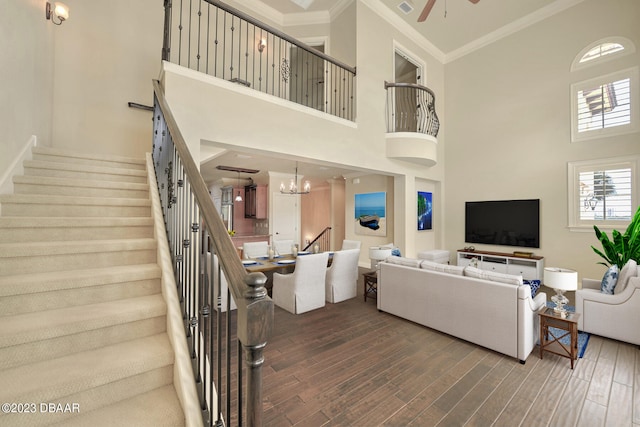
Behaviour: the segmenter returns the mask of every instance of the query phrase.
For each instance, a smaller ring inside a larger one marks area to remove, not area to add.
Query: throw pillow
[[[393,256],[402,257],[401,252],[399,248],[393,248],[391,254]]]
[[[534,299],[539,289],[541,284],[541,280],[523,280],[523,284],[528,284],[531,288],[531,295]]]
[[[626,287],[629,281],[632,277],[636,277],[637,273],[637,265],[636,260],[630,259],[623,267],[620,272],[617,283],[614,289],[614,294],[618,294],[622,292]]]
[[[617,280],[618,280],[619,270],[617,265],[612,265],[607,271],[604,275],[601,284],[601,293],[613,295]]]

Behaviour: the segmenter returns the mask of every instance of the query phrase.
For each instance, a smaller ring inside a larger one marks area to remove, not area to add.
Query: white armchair
[[[355,240],[350,240],[344,239],[343,241],[341,250],[358,249],[362,248],[361,247],[361,241]]]
[[[282,255],[287,255],[292,253],[292,247],[294,243],[293,240],[274,240],[273,242],[276,253]]]
[[[634,344],[640,345],[640,294],[640,278],[636,272],[635,277],[629,277],[622,291],[613,295],[601,293],[600,288],[601,280],[583,279],[582,288],[576,291],[576,312],[581,314],[578,320],[578,329],[586,332]]]
[[[327,302],[336,303],[356,297],[357,293],[358,264],[360,249],[350,249],[335,252],[331,266],[327,269],[327,273],[325,281],[325,297]]]
[[[262,241],[258,242],[245,242],[243,245],[243,253],[245,259],[251,258],[255,258],[264,257],[268,256],[268,246],[269,246],[267,241]]]
[[[217,312],[218,308],[218,301],[220,304],[220,311],[226,313],[227,309],[228,284],[224,274],[220,268],[217,255],[209,253],[207,253],[207,274],[213,289],[212,298],[212,306]],[[233,297],[231,297],[230,306],[230,310],[235,310],[237,307]],[[220,293],[220,299],[217,298]]]
[[[274,304],[294,314],[299,314],[325,306],[325,279],[329,254],[326,252],[322,253],[306,255],[297,257],[294,273],[288,274],[273,273],[273,280],[272,297]]]

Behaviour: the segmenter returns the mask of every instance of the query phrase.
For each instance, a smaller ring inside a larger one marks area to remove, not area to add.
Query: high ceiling
[[[518,29],[579,3],[584,0],[480,0],[476,5],[468,0],[437,0],[427,19],[421,23],[416,21],[428,0],[404,0],[413,6],[413,11],[406,15],[398,6],[403,0],[361,0],[372,7],[384,6],[389,13],[394,14],[407,23],[418,33],[445,55],[453,54],[460,49],[468,48],[482,41],[489,40],[507,32]],[[282,15],[281,22],[295,23],[296,19],[302,20],[305,15],[328,13],[332,15],[355,0],[250,0],[246,2],[250,8],[252,3],[261,3],[274,11],[273,16]],[[309,5],[306,9],[298,4]]]
[[[409,24],[404,34],[409,34],[413,39],[420,38],[442,59],[453,59],[474,49],[568,8],[584,0],[480,0],[476,5],[467,0],[437,0],[428,18],[422,24],[416,21],[428,0],[403,0],[412,5],[414,10],[406,15],[398,7],[402,0],[359,0],[394,20],[401,20]],[[276,22],[289,25],[303,22],[328,20],[355,0],[238,0],[248,7]],[[230,151],[201,165],[201,172],[206,182],[211,183],[222,178],[238,178],[238,173],[216,170],[214,166],[220,164],[239,167],[259,169],[260,173],[252,176],[256,182],[268,182],[267,170],[284,173],[294,173],[296,159],[267,157],[262,153],[242,153]],[[328,179],[354,176],[363,172],[343,168],[339,165],[307,163],[299,158],[299,174],[311,180],[313,186],[322,185]],[[241,174],[242,179],[252,175]]]

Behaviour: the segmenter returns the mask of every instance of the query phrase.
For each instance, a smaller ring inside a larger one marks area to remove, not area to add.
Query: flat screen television
[[[465,211],[465,242],[470,243],[539,248],[539,199],[521,200],[477,201],[466,202]]]

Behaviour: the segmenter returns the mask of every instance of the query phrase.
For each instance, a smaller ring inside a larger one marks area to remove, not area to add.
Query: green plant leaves
[[[612,240],[610,240],[606,233],[602,232],[598,227],[594,225],[594,230],[597,238],[600,242],[603,250],[601,251],[591,246],[595,253],[601,257],[606,261],[597,263],[607,266],[616,265],[621,269],[630,259],[640,262],[640,207],[639,207],[624,234],[620,233],[617,229],[612,231]]]

